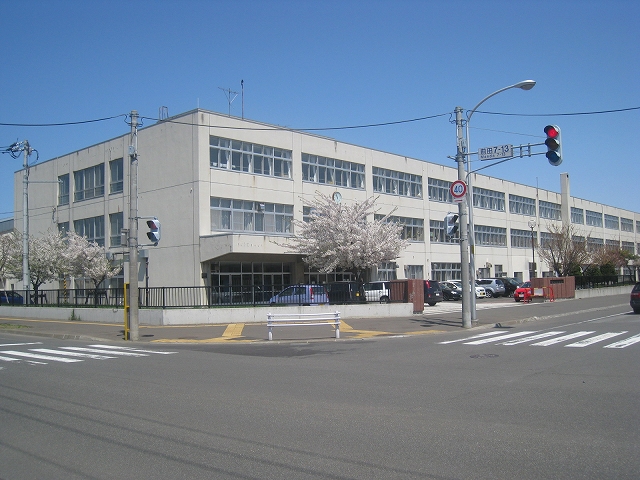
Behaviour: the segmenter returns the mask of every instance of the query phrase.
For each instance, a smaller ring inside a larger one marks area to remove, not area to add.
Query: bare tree
[[[571,224],[559,226],[553,224],[548,226],[548,230],[551,238],[539,246],[538,251],[541,259],[547,263],[554,271],[558,276],[568,276],[589,262],[590,256],[588,252],[584,241],[578,241],[575,239],[581,237],[575,227]]]
[[[403,225],[388,221],[392,212],[378,220],[366,218],[375,215],[375,198],[371,197],[362,202],[356,202],[352,204],[336,203],[329,197],[317,192],[311,204],[310,221],[293,221],[297,234],[284,244],[294,252],[304,255],[304,261],[324,274],[339,269],[352,272],[360,281],[365,269],[396,259],[407,245],[407,241],[401,238]]]

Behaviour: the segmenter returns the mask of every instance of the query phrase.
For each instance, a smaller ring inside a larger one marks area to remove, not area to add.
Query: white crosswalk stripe
[[[460,312],[462,311],[462,306],[461,302],[455,301],[442,301],[433,306],[433,307],[425,304],[423,315],[429,315]],[[483,300],[478,300],[476,304],[476,310],[484,310],[517,307],[522,306],[522,304],[518,302],[507,302],[509,303],[500,302],[496,303],[490,302],[483,303]]]
[[[18,347],[28,347],[36,345],[42,345],[42,342],[34,342],[30,343],[20,343],[0,345],[0,362],[9,362],[13,363],[26,362],[30,364],[42,364],[46,365],[50,362],[73,363],[81,362],[85,360],[102,360],[115,359],[119,357],[147,357],[154,354],[165,355],[170,355],[176,353],[175,351],[160,351],[119,346],[99,344],[95,344],[84,347],[63,346],[58,348],[26,348],[24,351],[15,349]],[[10,350],[4,350],[8,347],[14,347]]]
[[[591,336],[596,331],[579,331],[565,334],[565,331],[548,331],[539,333],[535,331],[525,331],[510,333],[503,331],[496,331],[473,335],[469,337],[453,340],[438,342],[440,344],[462,343],[464,345],[478,345],[489,344],[510,346],[528,344],[528,346],[539,346],[546,347],[566,343],[563,347],[580,348],[588,347],[628,333],[627,331],[610,332],[602,333]],[[609,348],[618,349],[625,348],[640,342],[640,333],[630,337],[602,346],[602,348]],[[587,337],[575,342],[567,343],[581,337]]]

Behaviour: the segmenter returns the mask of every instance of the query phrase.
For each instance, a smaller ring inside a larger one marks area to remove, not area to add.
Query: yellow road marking
[[[223,338],[234,338],[241,337],[245,324],[243,323],[239,323],[237,324],[229,324],[225,330],[222,335]]]

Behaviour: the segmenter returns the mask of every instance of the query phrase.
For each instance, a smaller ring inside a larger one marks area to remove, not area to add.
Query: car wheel
[[[640,308],[636,307],[634,307],[633,310],[635,314],[640,314]]]
[[[436,302],[431,302],[429,303],[428,304],[428,305],[433,307],[434,306],[436,305]]]
[[[520,300],[520,298],[518,297],[514,297],[514,300],[517,302],[521,301]]]
[[[380,302],[383,303],[389,303],[390,301],[389,297],[387,296],[383,296],[380,298]]]
[[[486,290],[486,297],[491,298],[493,297],[493,292],[490,290]]]

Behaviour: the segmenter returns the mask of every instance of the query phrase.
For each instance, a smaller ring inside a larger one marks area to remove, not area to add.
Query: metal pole
[[[475,286],[470,284],[468,244],[468,224],[467,203],[463,200],[459,205],[460,246],[461,260],[461,280],[463,289],[462,294],[462,323],[464,328],[471,328],[470,295],[475,295]],[[462,107],[455,107],[457,139],[457,146],[456,161],[458,165],[458,179],[464,181],[465,179],[465,163],[462,113]]]
[[[30,280],[29,257],[29,225],[28,202],[28,177],[29,173],[28,168],[28,158],[31,152],[29,144],[25,139],[23,147],[23,169],[24,167],[23,176],[23,250],[22,254],[23,266],[23,287],[25,291],[25,300],[29,305],[30,293]]]
[[[138,112],[132,109],[131,114],[131,140],[129,148],[130,166],[129,215],[129,275],[130,291],[129,312],[130,318],[129,325],[130,331],[129,340],[135,341],[139,341],[139,296],[138,273],[138,204],[138,173],[137,140]]]

